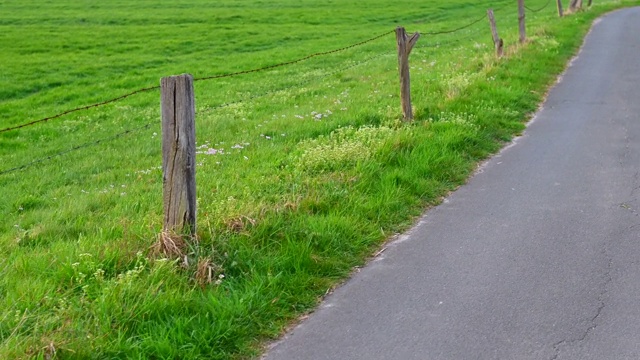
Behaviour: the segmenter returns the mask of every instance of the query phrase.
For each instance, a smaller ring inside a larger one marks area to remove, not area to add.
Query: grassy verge
[[[103,138],[110,139],[0,177],[0,358],[103,359],[107,358],[208,359],[247,358],[259,354],[263,341],[277,337],[287,324],[314,307],[324,294],[359,265],[389,236],[409,227],[415,217],[465,181],[478,163],[519,132],[580,43],[592,20],[603,13],[638,1],[596,2],[596,7],[559,20],[552,7],[528,15],[529,43],[517,46],[516,6],[495,11],[508,56],[495,60],[486,21],[449,35],[423,36],[411,55],[415,123],[400,122],[394,35],[390,35],[348,50],[259,73],[196,83],[198,158],[198,243],[184,249],[186,260],[165,258],[153,251],[162,220],[158,93],[152,92],[15,131],[0,133],[1,171]],[[285,0],[270,2],[228,0],[213,3],[190,1],[87,5],[61,1],[48,5],[6,2],[0,25],[4,87],[0,91],[1,129],[154,84],[163,76],[190,71],[197,77],[260,67],[355,43],[404,25],[409,32],[446,30],[469,23],[494,4],[497,9],[509,2],[416,2],[410,12],[381,0],[364,3],[337,1],[335,6]],[[547,4],[543,0],[530,2],[533,9]],[[134,128],[142,129],[111,139],[115,135]]]

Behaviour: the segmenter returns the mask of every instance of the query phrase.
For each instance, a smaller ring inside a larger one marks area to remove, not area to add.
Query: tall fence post
[[[398,58],[401,94],[401,101],[403,116],[405,120],[412,120],[413,118],[412,107],[411,102],[410,83],[409,56],[420,35],[419,33],[415,33],[409,37],[406,33],[405,27],[396,27],[396,34],[398,53]]]
[[[523,44],[526,40],[525,14],[525,7],[524,0],[518,0],[518,9],[519,31],[519,42]]]
[[[563,17],[563,9],[562,0],[557,0],[557,8],[559,17]]]
[[[503,54],[503,48],[504,42],[502,41],[504,40],[499,37],[497,29],[493,10],[492,9],[488,9],[487,11],[487,15],[490,23],[492,35],[497,57],[501,57]]]
[[[196,230],[196,194],[195,171],[195,105],[193,81],[192,75],[184,74],[183,75],[161,78],[162,145],[162,150],[164,221],[163,230],[182,234],[194,235]]]

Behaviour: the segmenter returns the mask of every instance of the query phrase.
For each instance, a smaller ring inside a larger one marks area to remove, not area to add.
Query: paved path
[[[492,359],[640,359],[640,7],[611,13],[594,26],[581,53],[553,91],[530,127],[517,143],[489,161],[484,170],[440,205],[428,212],[413,231],[391,245],[380,257],[325,300],[322,307],[269,351],[266,360]]]

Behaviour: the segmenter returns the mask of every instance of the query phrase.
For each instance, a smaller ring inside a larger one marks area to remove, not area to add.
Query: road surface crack
[[[609,285],[612,281],[612,277],[611,274],[613,261],[607,250],[605,245],[602,252],[607,260],[607,264],[604,275],[604,281],[600,292],[597,297],[598,303],[595,313],[588,322],[590,325],[578,337],[570,339],[564,339],[553,344],[554,355],[549,360],[555,360],[559,359],[562,348],[569,347],[579,343],[585,340],[593,330],[595,330],[598,324],[598,319],[601,315],[606,305],[605,302],[605,298],[607,294]]]
[[[631,195],[632,199],[634,197],[636,192],[640,189],[640,172],[636,171],[633,176],[633,187],[631,191]]]

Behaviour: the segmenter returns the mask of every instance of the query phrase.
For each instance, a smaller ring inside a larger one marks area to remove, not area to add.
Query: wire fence
[[[194,82],[198,82],[226,78],[237,77],[243,75],[267,71],[300,63],[313,58],[325,56],[356,48],[394,34],[395,29],[346,46],[331,50],[313,53],[297,59],[253,69],[194,78]],[[259,93],[245,98],[208,107],[204,112],[210,112],[234,105],[258,99],[321,79],[327,78],[365,64],[390,54],[389,52],[375,54],[362,60],[315,77],[311,77],[280,88]],[[4,175],[32,167],[39,164],[70,153],[95,146],[124,137],[148,128],[158,122],[150,122],[140,126],[128,129],[110,136],[78,145],[34,160],[24,164],[1,170],[0,175]],[[51,116],[0,129],[0,134],[44,123],[70,114],[104,106],[110,104],[115,103],[135,95],[161,89],[160,86],[148,86],[127,93],[117,97],[100,102],[67,110]],[[486,19],[486,15],[483,11],[482,16],[476,17],[463,25],[450,29],[434,31],[421,31],[420,34],[434,36],[452,35],[471,28]],[[464,36],[459,36],[454,39],[439,42],[423,44],[415,48],[441,47],[461,42],[475,36],[475,32],[470,32]],[[547,0],[546,4],[535,10],[525,6],[529,11],[539,12],[547,8],[552,0]],[[493,10],[497,12],[507,8],[510,4],[503,4]]]
[[[420,35],[432,35],[436,36],[441,35],[457,34],[463,30],[470,31],[475,25],[487,25],[482,22],[487,20],[487,15],[485,13],[474,20],[462,26],[448,30],[434,31],[430,32],[420,31]],[[477,33],[473,32],[469,32],[463,36],[457,36],[453,39],[444,41],[430,42],[423,42],[419,45],[414,48],[416,49],[431,48],[438,48],[461,43],[469,39],[477,36]],[[542,7],[535,9],[525,6],[526,9],[532,12],[537,13],[545,9],[551,4],[551,0],[548,0]],[[511,2],[491,9],[496,13],[503,11],[513,5]],[[512,11],[516,11],[516,7],[513,7]]]
[[[371,42],[394,33],[394,30],[378,35],[363,41],[351,45],[328,51],[314,53],[295,60],[280,63],[259,68],[223,74],[204,77],[194,78],[194,82],[210,80],[233,77],[248,74],[260,72],[286,66],[296,64],[316,57],[333,54],[364,45]],[[55,115],[32,121],[23,124],[0,129],[0,133],[11,131],[45,122],[51,120],[56,119],[68,114],[102,106],[119,101],[134,95],[148,91],[160,89],[160,86],[151,86],[136,90],[112,99],[97,103],[68,110]]]

